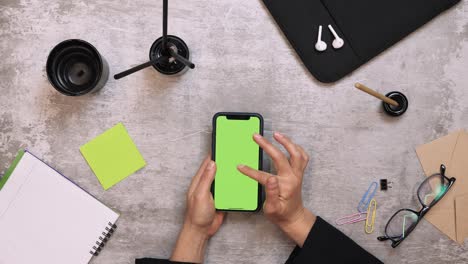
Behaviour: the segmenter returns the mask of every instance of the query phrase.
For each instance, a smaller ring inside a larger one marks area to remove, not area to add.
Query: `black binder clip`
[[[383,191],[385,191],[392,187],[393,182],[390,182],[386,179],[380,179],[380,189]]]

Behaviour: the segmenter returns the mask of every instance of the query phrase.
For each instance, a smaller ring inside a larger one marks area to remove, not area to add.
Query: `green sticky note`
[[[20,150],[11,165],[7,170],[3,176],[0,180],[0,191],[6,183],[10,176],[13,172],[17,165],[21,159],[25,152],[24,150]]]
[[[122,123],[119,123],[86,144],[80,147],[80,151],[105,190],[109,189],[111,187],[145,166],[146,164],[144,160]]]

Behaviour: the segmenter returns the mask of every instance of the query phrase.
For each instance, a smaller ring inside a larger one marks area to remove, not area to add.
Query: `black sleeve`
[[[286,264],[318,263],[341,264],[352,264],[383,263],[358,245],[352,240],[337,229],[332,226],[319,217],[317,217],[316,221],[304,243],[303,247],[301,248],[297,246],[293,251],[286,262]]]
[[[159,259],[147,258],[143,258],[141,259],[137,259],[135,260],[135,264],[193,264],[195,263],[180,262],[176,262],[165,259]]]
[[[302,248],[296,247],[287,260],[286,264],[318,263],[337,264],[364,264],[383,263],[366,251],[345,235],[319,217],[317,217],[316,221],[307,238]],[[182,263],[180,262],[173,262],[168,260],[144,258],[145,259],[136,259],[135,264],[171,264]]]

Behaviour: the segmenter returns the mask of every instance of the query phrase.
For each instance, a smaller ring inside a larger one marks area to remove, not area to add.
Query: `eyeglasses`
[[[392,247],[395,248],[412,232],[423,217],[438,201],[440,201],[453,185],[456,179],[454,177],[450,178],[445,176],[446,167],[442,164],[440,167],[440,173],[432,175],[422,182],[417,191],[418,199],[422,206],[422,208],[419,212],[409,209],[401,209],[392,216],[385,227],[385,236],[381,236],[377,238],[380,241],[392,240]]]

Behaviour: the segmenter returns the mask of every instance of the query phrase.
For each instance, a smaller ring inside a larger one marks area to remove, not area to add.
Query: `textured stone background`
[[[467,246],[458,246],[426,221],[397,249],[376,241],[390,215],[399,207],[418,206],[413,192],[423,176],[414,147],[468,125],[468,3],[464,1],[344,79],[332,85],[324,85],[316,81],[305,69],[259,0],[216,1],[212,0],[170,1],[170,32],[183,38],[191,49],[197,69],[175,78],[162,76],[150,68],[119,81],[110,79],[105,88],[97,94],[75,98],[62,96],[48,84],[44,69],[48,52],[56,43],[69,38],[81,38],[93,43],[109,62],[112,74],[147,60],[149,46],[161,33],[161,1],[145,0],[131,1],[1,0],[0,8],[0,168],[6,168],[19,148],[28,148],[111,207],[122,212],[117,231],[102,253],[93,263],[132,263],[134,258],[146,256],[169,257],[183,218],[184,195],[191,178],[210,146],[211,117],[218,111],[254,111],[264,114],[268,136],[274,129],[289,135],[313,156],[304,181],[303,195],[306,206],[329,221],[354,211],[359,200],[371,181],[387,178],[395,183],[389,192],[377,192],[378,207],[376,233],[365,235],[362,223],[338,228],[386,263],[468,263]],[[294,245],[260,214],[231,213],[218,234],[212,239],[207,252],[206,263],[284,263]],[[78,147],[120,121],[124,123],[148,163],[145,168],[108,191],[104,191],[80,154]],[[410,98],[410,109],[402,118],[394,119],[383,114],[379,102],[351,87],[357,80],[383,91],[400,90]]]

